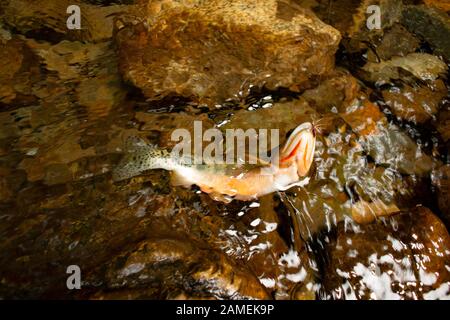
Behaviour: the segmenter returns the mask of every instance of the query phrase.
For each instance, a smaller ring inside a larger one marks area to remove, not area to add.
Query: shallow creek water
[[[368,60],[366,50],[358,59],[341,46],[337,54],[337,69],[330,75],[315,79],[311,88],[295,93],[288,90],[253,89],[245,99],[210,107],[199,107],[185,99],[167,98],[160,101],[148,101],[139,90],[121,81],[117,68],[115,47],[109,42],[93,44],[66,40],[56,43],[11,35],[16,43],[2,44],[12,60],[20,59],[20,67],[14,74],[15,97],[0,102],[0,298],[85,298],[96,299],[133,298],[170,299],[176,298],[335,299],[426,299],[448,298],[450,294],[450,248],[448,200],[448,140],[444,117],[449,111],[448,82],[443,75],[422,86],[432,89],[431,95],[444,91],[438,105],[439,111],[423,121],[415,121],[394,111],[387,101],[405,88],[406,81],[398,80],[392,85],[376,85],[361,74],[359,62]],[[227,204],[214,200],[195,186],[188,188],[171,186],[169,171],[150,170],[130,179],[118,182],[112,180],[111,173],[123,155],[127,137],[136,136],[161,147],[172,148],[171,133],[178,128],[192,130],[194,121],[202,121],[203,128],[280,129],[281,143],[296,126],[307,121],[319,121],[322,127],[317,143],[309,184],[270,194],[249,202],[235,200]],[[82,271],[82,290],[70,291],[66,287],[68,265],[78,265]],[[406,95],[412,105],[421,99],[427,94]],[[416,52],[430,52],[424,46]]]

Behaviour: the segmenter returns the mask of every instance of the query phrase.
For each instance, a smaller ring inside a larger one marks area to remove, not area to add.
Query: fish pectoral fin
[[[199,185],[200,190],[205,193],[209,193],[208,194],[213,192],[213,188],[210,187],[205,185]]]
[[[192,184],[192,182],[191,182],[183,176],[180,175],[175,172],[171,172],[171,183],[173,186],[177,186],[190,187]]]
[[[233,201],[233,197],[228,195],[226,195],[213,191],[208,193],[209,195],[213,200],[222,202],[226,204],[230,203]]]
[[[233,196],[223,194],[214,190],[215,189],[211,187],[206,185],[198,185],[198,186],[202,192],[207,193],[213,200],[222,202],[226,204],[227,204],[233,201]]]

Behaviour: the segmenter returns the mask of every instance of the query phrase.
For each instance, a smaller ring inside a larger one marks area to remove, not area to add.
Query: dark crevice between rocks
[[[67,35],[63,33],[58,32],[51,28],[43,26],[39,28],[23,32],[19,30],[13,26],[6,25],[5,26],[12,34],[25,36],[26,38],[33,39],[39,41],[44,41],[54,45],[66,39],[67,39]]]
[[[177,113],[185,110],[189,107],[190,100],[186,98],[174,95],[164,97],[159,100],[150,100],[143,94],[142,90],[128,83],[123,83],[127,93],[126,101],[132,101],[134,105],[134,110],[137,111],[153,113]]]
[[[280,236],[289,248],[295,248],[296,244],[295,243],[295,239],[293,239],[293,233],[292,219],[290,216],[289,212],[284,203],[280,199],[279,195],[274,196],[275,202],[274,210],[277,214],[279,221],[278,229],[277,230]]]
[[[65,39],[67,36],[63,33],[58,32],[53,29],[44,26],[38,29],[31,30],[24,33],[24,36],[28,38],[34,39],[38,41],[44,41],[48,42],[52,44],[57,44]],[[16,34],[19,32],[15,32]]]

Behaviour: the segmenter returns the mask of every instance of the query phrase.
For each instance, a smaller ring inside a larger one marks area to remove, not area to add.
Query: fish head
[[[309,171],[313,161],[316,141],[316,130],[313,124],[309,122],[307,122],[298,126],[289,137],[281,151],[280,158],[280,165],[284,167],[289,167],[293,165],[297,166],[297,172],[300,177],[306,176]]]

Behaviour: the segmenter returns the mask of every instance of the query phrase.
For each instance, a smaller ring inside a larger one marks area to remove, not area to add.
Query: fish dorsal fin
[[[162,148],[155,144],[151,144],[147,142],[147,141],[140,137],[134,136],[129,136],[125,143],[125,153],[139,155],[145,155],[149,157],[154,157],[169,158],[171,155],[169,151],[165,148]]]
[[[131,153],[137,152],[142,150],[145,149],[153,149],[157,148],[157,146],[149,144],[147,141],[140,137],[136,136],[128,136],[125,142],[125,151]]]

